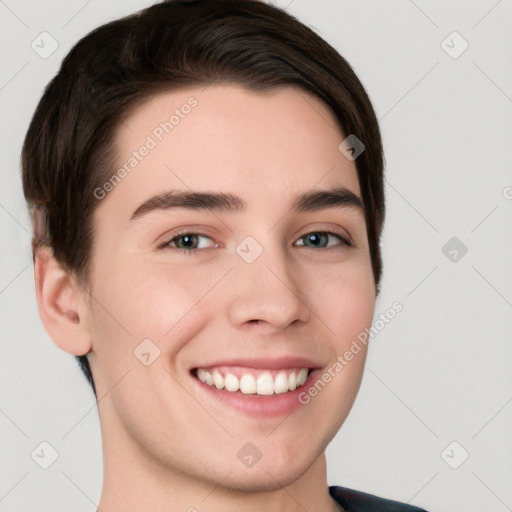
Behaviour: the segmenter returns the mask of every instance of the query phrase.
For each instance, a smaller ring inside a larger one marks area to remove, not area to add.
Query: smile
[[[219,367],[215,368],[197,368],[195,373],[197,378],[202,382],[208,386],[234,393],[241,393],[246,395],[267,396],[277,394],[283,394],[295,390],[304,384],[308,378],[309,372],[309,368],[293,368],[273,370],[236,367]]]

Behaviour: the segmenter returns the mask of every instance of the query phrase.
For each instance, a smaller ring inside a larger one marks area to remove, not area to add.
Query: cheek
[[[367,351],[367,345],[358,341],[358,336],[370,327],[373,319],[375,303],[375,289],[372,270],[369,263],[362,259],[349,265],[341,265],[326,271],[322,277],[318,275],[311,282],[313,304],[311,308],[318,319],[317,325],[324,326],[322,337],[329,342],[331,360],[328,364],[298,399],[309,408],[310,418],[325,417],[327,410],[332,416],[332,420],[327,431],[319,427],[319,431],[325,436],[324,442],[328,442],[340,428],[348,414],[357,394],[363,374]],[[336,409],[331,406],[332,402],[337,404]]]
[[[101,359],[120,365],[131,364],[134,350],[144,339],[149,338],[163,349],[166,342],[170,337],[174,340],[192,336],[201,329],[208,320],[202,308],[195,307],[215,281],[215,273],[200,272],[196,269],[189,272],[185,270],[175,271],[167,265],[149,266],[140,261],[129,262],[125,259],[124,264],[114,266],[110,272],[98,270],[94,282],[92,327],[93,325],[93,337],[96,341],[95,351]]]
[[[339,354],[361,332],[371,324],[373,318],[375,303],[375,288],[371,266],[361,261],[361,264],[348,267],[341,265],[335,272],[332,268],[325,270],[324,275],[316,275],[310,282],[312,309],[322,324],[326,326],[327,332],[334,341],[335,348]]]

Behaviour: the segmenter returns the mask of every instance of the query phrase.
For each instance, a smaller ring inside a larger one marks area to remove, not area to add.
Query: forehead
[[[345,137],[330,109],[318,98],[307,92],[289,87],[261,92],[248,90],[236,85],[214,85],[206,87],[189,88],[158,94],[137,107],[119,128],[115,138],[115,172],[124,168],[123,177],[109,194],[114,199],[133,206],[147,195],[170,190],[212,190],[233,192],[249,202],[271,197],[283,203],[287,198],[311,188],[326,188],[342,185],[360,196],[359,186],[355,164],[344,157],[337,147]]]

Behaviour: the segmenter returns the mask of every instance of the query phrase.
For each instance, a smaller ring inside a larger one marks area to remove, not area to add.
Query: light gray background
[[[349,60],[367,88],[381,122],[387,161],[387,221],[383,241],[385,269],[377,315],[398,299],[405,309],[373,340],[361,391],[350,417],[328,450],[330,484],[343,485],[423,506],[433,512],[512,511],[512,344],[512,247],[511,236],[512,186],[512,0],[453,1],[399,0],[384,1],[284,0],[274,2],[314,27]],[[97,25],[151,4],[144,0],[45,0],[0,0],[2,64],[0,72],[1,163],[0,168],[0,341],[1,345],[0,398],[0,512],[95,511],[102,482],[100,434],[94,398],[73,357],[56,349],[40,324],[35,301],[28,218],[19,179],[19,155],[24,134],[44,86],[56,72],[63,56],[78,39]],[[51,444],[59,454],[55,463],[44,471],[30,456],[43,440]],[[441,250],[455,236],[469,249],[453,263]],[[44,60],[30,46],[35,39],[40,52],[51,50],[51,41],[39,35],[46,30],[58,43],[58,49]],[[457,58],[450,57],[461,52],[464,42],[451,32],[457,31],[470,46]]]

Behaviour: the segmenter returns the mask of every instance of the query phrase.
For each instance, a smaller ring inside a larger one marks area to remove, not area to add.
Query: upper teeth
[[[249,371],[242,371],[239,377],[229,371],[223,375],[218,369],[210,370],[200,367],[197,371],[197,377],[205,384],[232,392],[240,391],[245,394],[269,395],[283,393],[294,390],[305,383],[309,373],[307,368],[275,371],[266,370],[261,373],[257,377]]]

